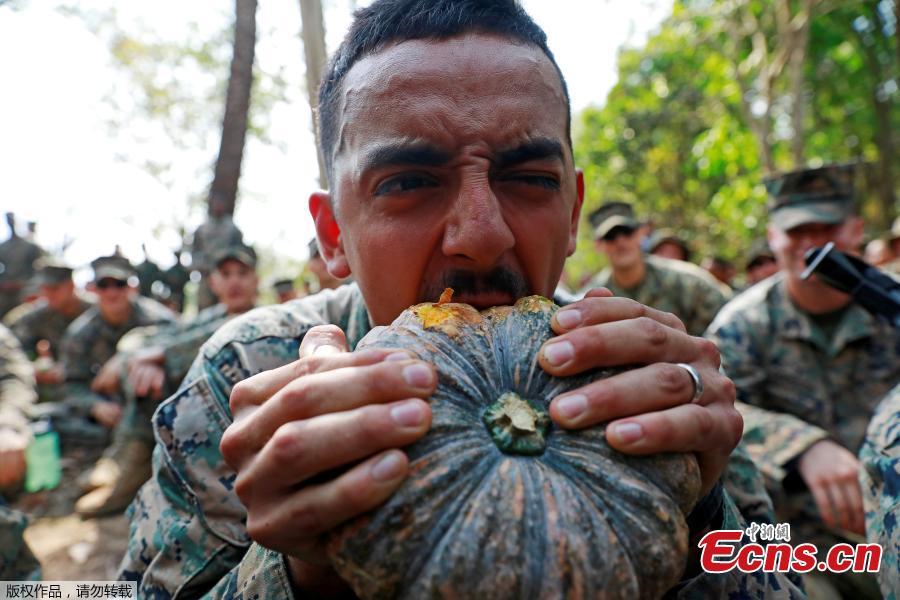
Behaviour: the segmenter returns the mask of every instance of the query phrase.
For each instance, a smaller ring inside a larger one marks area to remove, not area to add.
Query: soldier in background
[[[701,267],[711,274],[717,280],[724,285],[731,289],[733,288],[733,279],[736,273],[735,265],[729,260],[721,256],[706,256],[701,263]]]
[[[639,226],[630,204],[616,201],[604,204],[592,214],[592,220],[599,223],[594,232],[596,247],[607,255],[610,265],[590,281],[589,288],[606,287],[616,295],[630,298],[657,309],[673,313],[680,318],[691,335],[701,335],[719,310],[730,296],[709,273],[690,263],[642,254],[637,230]]]
[[[290,278],[277,279],[273,284],[273,288],[276,294],[279,303],[283,303],[298,298],[298,291],[296,290],[294,280]]]
[[[72,268],[67,265],[42,259],[38,263],[37,281],[40,287],[40,299],[28,306],[28,310],[6,323],[19,340],[27,356],[33,362],[41,401],[60,401],[64,374],[59,362],[62,337],[71,323],[92,306],[91,302],[77,293],[72,278]]]
[[[32,436],[28,427],[28,412],[37,398],[34,379],[30,364],[21,349],[15,336],[0,324],[0,489],[15,489],[25,477],[26,465],[25,450]],[[24,540],[23,535],[27,522],[25,515],[9,508],[0,493],[0,581],[40,580],[40,566]]]
[[[146,245],[142,243],[141,248],[145,259],[135,267],[139,281],[139,291],[141,295],[149,298],[153,297],[153,284],[157,281],[162,280],[162,272],[157,264],[150,260],[146,249]]]
[[[774,255],[769,247],[767,239],[760,239],[753,242],[747,256],[746,269],[746,280],[748,288],[778,272],[778,265]]]
[[[647,245],[647,252],[652,255],[670,259],[688,262],[690,259],[690,250],[686,242],[678,236],[670,229],[660,229],[653,232],[649,237]]]
[[[316,238],[314,238],[308,243],[309,258],[306,266],[315,279],[314,286],[309,292],[314,293],[327,289],[336,289],[345,283],[349,283],[349,279],[343,280],[335,277],[328,272],[325,262],[321,256]]]
[[[10,231],[10,237],[0,245],[0,319],[10,310],[23,302],[23,291],[28,281],[34,274],[34,264],[44,253],[40,246],[17,234],[15,216],[10,212],[6,212],[6,221]]]
[[[95,466],[80,482],[85,493],[75,504],[75,511],[86,518],[121,512],[129,503],[138,489],[150,476],[150,457],[154,443],[151,419],[159,400],[175,391],[203,343],[228,320],[253,308],[258,296],[257,256],[252,248],[242,244],[221,249],[213,257],[215,267],[210,276],[210,285],[222,302],[200,312],[192,322],[134,329],[123,337],[117,347],[117,355],[110,361],[121,365],[119,384],[116,390],[125,400],[122,419],[113,432],[113,442]]]
[[[172,302],[175,306],[175,310],[181,314],[184,310],[184,289],[186,285],[190,280],[190,271],[186,268],[182,262],[182,252],[181,249],[174,251],[175,263],[163,273],[163,279],[169,288]]]
[[[863,237],[863,222],[856,214],[852,165],[833,165],[820,168],[796,171],[765,181],[770,196],[768,238],[782,271],[756,285],[727,305],[709,328],[708,337],[719,346],[725,371],[734,381],[745,422],[744,440],[766,478],[780,518],[791,523],[793,539],[826,548],[840,542],[857,540],[864,532],[864,515],[859,479],[861,469],[857,456],[872,414],[880,399],[900,380],[900,332],[852,302],[852,298],[815,278],[801,279],[806,251],[833,241],[839,251],[855,253]],[[878,598],[877,585],[865,574],[847,572],[842,574],[807,574],[808,587],[821,592],[859,598]]]
[[[244,236],[234,223],[231,215],[226,212],[226,203],[221,193],[212,191],[209,198],[209,208],[208,219],[194,232],[191,250],[193,268],[199,271],[201,275],[200,286],[198,292],[198,309],[204,309],[216,303],[216,299],[209,287],[208,278],[210,273],[214,267],[213,260],[214,253],[223,248],[241,244]]]
[[[122,336],[136,327],[177,322],[176,314],[153,300],[139,296],[135,285],[136,273],[128,261],[118,256],[101,257],[92,262],[94,273],[93,286],[98,298],[97,305],[87,310],[68,327],[61,344],[61,358],[65,373],[63,409],[57,424],[64,441],[68,439],[105,443],[111,430],[121,418],[123,399],[116,393],[118,375],[117,366],[108,362],[116,353],[116,345]]]

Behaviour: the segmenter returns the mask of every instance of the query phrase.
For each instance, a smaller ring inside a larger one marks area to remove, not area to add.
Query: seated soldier
[[[730,296],[730,290],[701,268],[691,263],[643,254],[640,247],[639,224],[630,205],[624,202],[614,201],[605,203],[592,214],[589,220],[598,224],[594,231],[595,246],[608,257],[609,266],[590,280],[589,287],[605,287],[616,295],[630,298],[659,310],[673,313],[684,322],[689,334],[700,336]]]
[[[766,478],[779,517],[792,525],[792,539],[828,549],[837,543],[858,540],[865,532],[858,454],[873,413],[881,398],[900,381],[900,332],[854,303],[851,297],[815,277],[803,279],[806,251],[833,242],[839,251],[855,254],[863,237],[863,222],[856,212],[852,165],[831,165],[819,168],[805,169],[770,178],[765,182],[770,195],[768,238],[781,271],[749,289],[724,307],[706,334],[721,348],[724,371],[734,380],[745,421],[744,441]],[[874,599],[880,595],[871,576],[865,573],[812,573],[803,576],[812,592]]]
[[[87,493],[76,502],[75,511],[85,517],[117,513],[125,509],[138,489],[150,477],[150,457],[154,441],[150,418],[161,398],[172,393],[184,377],[199,348],[219,327],[230,319],[255,307],[258,290],[258,279],[256,273],[257,256],[252,248],[242,244],[221,249],[210,257],[214,266],[209,282],[212,290],[220,302],[201,311],[194,320],[187,323],[134,329],[119,342],[117,355],[111,361],[119,362],[122,382],[116,391],[125,397],[123,416],[113,432],[113,442],[92,470],[79,481]]]
[[[552,295],[567,256],[574,252],[585,183],[574,167],[565,84],[540,29],[514,0],[487,2],[443,0],[438,11],[433,0],[378,0],[361,10],[322,81],[319,97],[320,141],[331,191],[312,193],[309,203],[325,264],[334,277],[354,276],[355,283],[282,305],[258,309],[227,324],[206,343],[178,391],[153,415],[157,444],[153,476],[131,505],[131,540],[118,577],[137,581],[142,596],[316,597],[327,589],[340,592],[341,583],[323,560],[323,532],[382,503],[406,478],[409,462],[401,448],[425,435],[432,415],[427,401],[436,384],[434,365],[383,350],[349,353],[372,327],[390,324],[409,305],[437,299],[446,286],[456,289],[455,299],[482,309],[533,294]],[[697,452],[704,496],[691,519],[694,537],[712,528],[743,527],[733,503],[717,483],[741,432],[730,383],[719,371],[716,348],[707,341],[687,335],[676,318],[598,289],[554,316],[555,337],[542,347],[539,367],[560,377],[611,364],[642,365],[553,400],[550,414],[560,427],[583,428],[605,421],[608,442],[625,453]],[[672,595],[758,597],[777,589],[787,597],[797,589],[781,574],[705,575],[692,567]]]
[[[9,328],[19,339],[26,354],[35,366],[40,401],[60,401],[64,374],[59,362],[61,341],[66,330],[73,321],[92,306],[91,302],[77,293],[72,276],[72,268],[66,265],[40,259],[36,276],[40,291],[40,299],[29,305],[29,309],[8,322]]]
[[[40,567],[24,540],[23,535],[27,522],[24,515],[9,508],[5,503],[2,492],[15,489],[21,484],[26,472],[26,459],[25,450],[31,438],[31,433],[28,426],[28,412],[37,398],[33,370],[14,335],[5,327],[0,324],[0,581],[35,580],[40,579]]]
[[[137,279],[133,267],[122,256],[101,257],[91,263],[94,270],[93,288],[98,298],[97,305],[87,310],[68,327],[61,343],[61,359],[65,374],[62,409],[58,412],[55,424],[62,437],[63,443],[106,443],[112,430],[121,418],[123,400],[118,393],[118,374],[116,361],[107,364],[116,352],[116,345],[123,335],[137,327],[177,322],[176,314],[155,301],[137,295],[136,284]]]

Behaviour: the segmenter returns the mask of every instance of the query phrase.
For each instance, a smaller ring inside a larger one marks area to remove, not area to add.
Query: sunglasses
[[[634,229],[627,227],[615,227],[606,234],[602,239],[603,240],[608,242],[613,241],[619,237],[622,236],[630,237],[634,232]]]
[[[104,279],[96,283],[96,288],[103,290],[113,288],[122,289],[128,286],[128,282],[114,279]]]

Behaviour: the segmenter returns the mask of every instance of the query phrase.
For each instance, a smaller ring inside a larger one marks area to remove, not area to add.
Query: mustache
[[[436,302],[445,288],[452,288],[455,295],[472,295],[496,293],[507,294],[514,300],[528,295],[529,289],[522,275],[507,267],[498,266],[485,273],[480,273],[467,270],[451,270],[444,273],[441,279],[426,286],[420,297],[420,302]]]

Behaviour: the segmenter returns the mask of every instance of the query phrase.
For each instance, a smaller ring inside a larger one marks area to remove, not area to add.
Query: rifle
[[[870,313],[889,322],[893,327],[900,327],[900,282],[859,258],[846,254],[834,249],[834,242],[829,242],[826,246],[819,248],[812,248],[805,255],[804,259],[808,268],[801,274],[801,278],[806,279],[814,273],[827,284],[852,296],[854,300]]]

